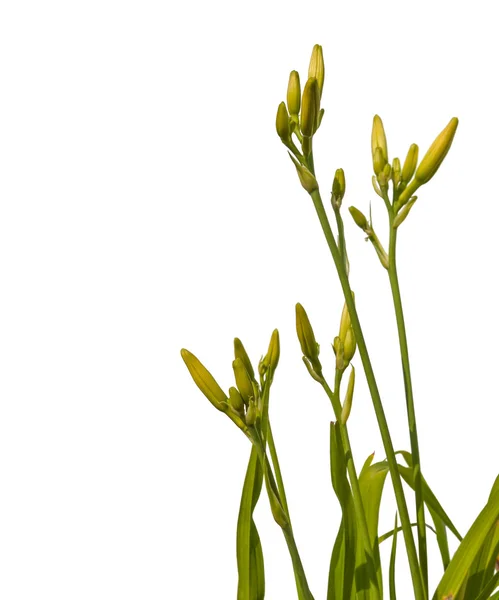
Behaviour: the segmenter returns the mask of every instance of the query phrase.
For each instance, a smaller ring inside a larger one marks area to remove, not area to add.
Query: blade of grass
[[[396,591],[395,572],[396,560],[397,538],[398,526],[397,528],[398,520],[398,515],[396,512],[395,521],[394,532],[391,551],[390,557],[389,572],[389,588],[390,600],[396,600]]]
[[[238,600],[259,600],[264,598],[265,586],[263,556],[259,536],[252,515],[259,498],[262,486],[263,474],[256,449],[253,445],[251,452],[244,483],[243,488],[237,525],[236,544],[236,549],[238,572],[238,589],[237,596]]]
[[[487,503],[475,521],[459,546],[441,580],[438,585],[432,600],[440,600],[447,597],[455,597],[459,591],[474,560],[492,526],[499,518],[499,490],[495,490]]]
[[[499,572],[496,572],[488,582],[483,588],[479,596],[476,597],[476,600],[489,600],[490,596],[495,590],[499,585]]]

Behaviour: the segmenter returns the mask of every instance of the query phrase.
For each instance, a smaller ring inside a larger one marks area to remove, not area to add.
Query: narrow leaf
[[[396,589],[395,576],[396,554],[397,545],[398,519],[398,514],[396,513],[395,521],[394,532],[391,551],[389,569],[389,588],[390,600],[396,600]]]

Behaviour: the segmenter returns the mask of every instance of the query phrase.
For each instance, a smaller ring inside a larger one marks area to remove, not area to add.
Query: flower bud
[[[236,412],[244,414],[244,402],[242,397],[238,390],[234,387],[229,387],[229,404]]]
[[[316,78],[318,82],[319,92],[319,96],[321,98],[324,84],[325,73],[324,62],[323,57],[322,46],[316,44],[313,49],[309,65],[308,78]]]
[[[437,137],[425,155],[416,171],[415,178],[421,185],[427,183],[435,174],[450,149],[458,124],[458,118],[453,117],[443,131]]]
[[[320,102],[320,95],[318,82],[316,78],[313,77],[308,79],[303,92],[302,101],[300,127],[301,131],[304,136],[311,137],[317,128],[317,124]]]
[[[297,117],[300,111],[301,99],[301,92],[299,72],[295,71],[291,71],[289,78],[287,92],[287,104],[288,110],[290,115]]]
[[[314,333],[307,314],[305,310],[301,304],[297,303],[296,306],[296,329],[301,348],[303,354],[310,362],[315,372],[320,375],[322,371],[322,367],[319,358],[319,345],[316,341]]]
[[[232,363],[236,384],[245,404],[248,405],[249,399],[255,396],[251,379],[245,367],[243,362],[240,358],[236,358]]]
[[[350,208],[349,206],[349,211],[354,221],[357,225],[359,227],[365,231],[369,227],[367,219],[363,213],[355,207],[351,206]]]
[[[393,228],[397,228],[404,222],[417,199],[417,196],[413,196],[400,210],[396,215],[393,221]]]
[[[416,169],[417,165],[419,148],[416,144],[412,144],[409,149],[402,169],[402,181],[407,184],[412,178]]]
[[[351,320],[350,316],[346,302],[345,302],[343,307],[340,321],[339,336],[343,344],[345,344],[346,336],[349,329],[351,329]]]
[[[333,205],[339,209],[341,205],[342,200],[345,194],[345,190],[346,188],[344,171],[341,168],[336,170],[335,176],[333,181],[332,192]]]
[[[225,412],[226,405],[228,398],[210,373],[195,356],[186,349],[181,349],[181,355],[195,383],[201,391],[218,410]]]
[[[265,363],[266,369],[269,368],[274,372],[278,364],[279,359],[280,355],[280,349],[279,334],[277,329],[275,329],[272,334],[267,354],[263,362]]]
[[[381,149],[384,160],[385,165],[388,161],[388,153],[386,137],[382,120],[378,115],[374,115],[373,122],[371,142],[373,161],[374,163],[374,158],[377,147]]]
[[[243,363],[245,367],[248,374],[252,380],[255,380],[255,375],[254,370],[248,355],[240,339],[235,337],[234,342],[234,359],[240,358]]]
[[[335,355],[336,359],[336,363],[335,368],[338,370],[343,371],[346,365],[344,358],[344,349],[343,342],[339,336],[335,336],[333,343],[333,348]]]
[[[384,168],[387,163],[382,150],[380,147],[377,147],[374,152],[373,157],[373,168],[375,173],[379,178],[379,175],[383,173]]]
[[[246,418],[245,418],[247,427],[248,426],[252,426],[255,424],[257,416],[257,409],[256,404],[253,398],[251,398],[246,414]]]
[[[289,153],[288,153],[296,168],[299,179],[302,186],[309,194],[317,190],[319,186],[315,177],[306,167],[302,165]]]
[[[285,103],[281,102],[279,105],[276,118],[276,129],[279,136],[284,143],[289,142],[290,137],[290,133],[289,118]]]
[[[303,355],[302,359],[306,367],[308,372],[312,378],[316,381],[320,383],[324,382],[323,381],[322,377],[315,372],[309,360],[304,356]]]
[[[352,405],[355,382],[355,370],[352,364],[348,383],[347,390],[341,414],[340,421],[342,425],[345,425],[347,421],[350,414]]]
[[[344,359],[347,364],[351,361],[355,353],[356,349],[356,341],[352,326],[350,326],[346,333],[344,340]]]
[[[399,158],[394,158],[392,162],[392,166],[391,175],[394,185],[396,186],[400,183],[401,179],[401,164]]]

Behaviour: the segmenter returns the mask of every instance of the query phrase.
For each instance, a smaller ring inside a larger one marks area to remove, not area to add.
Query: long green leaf
[[[423,495],[424,501],[430,511],[433,511],[443,522],[446,526],[460,541],[463,539],[455,526],[430,488],[423,476],[422,477]],[[399,471],[401,476],[410,487],[414,489],[414,476],[412,464],[412,458],[410,453],[405,451],[399,451],[395,454],[401,454],[404,458],[409,466],[405,467],[399,464]]]
[[[492,576],[492,577],[484,586],[480,594],[475,600],[489,600],[490,596],[499,585],[499,571]]]
[[[359,485],[366,516],[367,523],[370,540],[374,555],[373,558],[374,563],[373,570],[376,574],[380,597],[382,597],[382,577],[378,535],[378,529],[379,513],[384,485],[389,469],[387,461],[372,463],[374,454],[368,457],[359,475]],[[362,565],[358,565],[356,575],[357,593],[361,590],[359,578],[363,571],[369,571],[367,564]],[[374,582],[370,582],[370,586],[376,585]]]
[[[253,512],[261,492],[263,477],[263,473],[256,449],[253,445],[251,452],[243,488],[237,525],[236,548],[238,571],[238,585],[237,600],[263,600],[265,593],[264,566],[262,549],[258,532],[253,520]]]
[[[381,535],[378,540],[380,544],[388,539],[394,535],[395,531],[394,529],[391,530]],[[426,528],[433,532],[435,534],[436,534],[436,530],[430,525],[426,523]],[[402,531],[402,527],[400,525],[397,529],[397,533]],[[414,522],[412,524],[411,522],[411,527],[416,527],[418,523]]]
[[[492,494],[483,510],[482,510],[459,546],[441,580],[436,589],[433,600],[441,600],[448,597],[455,598],[467,576],[468,572],[493,525],[499,519],[499,488]]]
[[[398,520],[398,515],[396,512],[395,521],[394,532],[391,551],[389,569],[389,588],[390,600],[396,600],[396,593],[395,572],[396,558],[397,540],[398,526],[397,528]]]
[[[332,484],[341,506],[343,517],[333,549],[330,565],[327,600],[350,600],[352,596],[356,563],[356,541],[357,537],[356,520],[351,489],[346,474],[346,461],[338,424],[331,423],[330,430],[330,460]]]

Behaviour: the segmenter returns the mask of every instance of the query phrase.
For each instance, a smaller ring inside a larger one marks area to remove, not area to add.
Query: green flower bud
[[[346,366],[344,358],[344,349],[343,342],[339,336],[335,336],[333,343],[333,348],[335,355],[336,359],[336,363],[335,368],[338,370],[343,371]]]
[[[416,144],[412,144],[409,149],[402,169],[402,181],[407,184],[412,178],[416,169],[417,165],[419,148]]]
[[[292,116],[297,117],[300,111],[301,99],[301,92],[299,72],[295,71],[291,71],[289,78],[287,92],[287,105],[289,113]]]
[[[384,164],[388,163],[388,153],[386,137],[382,120],[378,115],[375,115],[373,119],[372,135],[371,140],[371,147],[372,149],[373,163],[375,154],[377,148],[381,148],[382,153],[384,158]]]
[[[394,158],[392,162],[392,170],[391,174],[394,185],[396,186],[400,183],[401,179],[401,164],[399,158]]]
[[[234,359],[240,358],[243,363],[245,367],[248,374],[253,381],[255,381],[255,375],[254,370],[248,355],[240,339],[235,337],[234,342]]]
[[[363,213],[355,207],[351,206],[350,208],[349,206],[349,211],[354,221],[357,225],[358,226],[365,231],[368,229],[369,225],[367,219]]]
[[[352,405],[355,382],[355,369],[352,365],[346,393],[340,419],[341,424],[345,425],[347,421],[350,414]]]
[[[297,303],[296,306],[296,328],[297,334],[303,355],[309,360],[315,372],[319,375],[322,373],[322,367],[319,358],[319,345],[316,341],[314,333],[307,314],[305,310],[301,304]]]
[[[234,387],[229,387],[229,404],[236,412],[244,414],[244,402],[242,397],[238,390]]]
[[[201,391],[218,410],[225,412],[228,399],[226,395],[209,372],[196,357],[186,349],[181,349],[181,355],[195,383]]]
[[[404,222],[417,199],[417,196],[413,196],[400,210],[393,220],[393,228],[397,228]]]
[[[386,160],[380,147],[377,147],[374,152],[373,157],[373,168],[375,173],[379,178],[379,175],[383,173],[384,168],[387,164]]]
[[[257,416],[257,409],[256,404],[253,398],[251,398],[246,415],[246,425],[248,426],[252,426],[255,424]]]
[[[458,124],[458,118],[453,117],[443,131],[437,137],[425,155],[416,171],[415,178],[421,185],[427,183],[435,174],[450,149]]]
[[[338,209],[341,207],[341,203],[344,196],[346,187],[344,171],[341,168],[336,170],[335,176],[333,181],[332,192],[333,205]]]
[[[352,326],[347,331],[344,340],[344,359],[347,364],[350,362],[354,355],[356,350],[356,341]]]
[[[308,80],[303,91],[301,112],[300,127],[301,131],[304,136],[310,137],[316,132],[320,101],[320,95],[318,82],[316,78],[313,77],[308,79]]]
[[[302,186],[309,194],[317,190],[319,186],[315,177],[306,167],[302,165],[289,153],[288,153],[296,168],[299,179]]]
[[[277,329],[275,329],[272,334],[267,354],[268,358],[268,362],[270,369],[274,372],[277,367],[279,361],[280,353],[280,345],[279,334]]]
[[[248,405],[250,398],[255,396],[252,382],[250,377],[245,367],[243,362],[240,358],[236,358],[232,363],[236,384],[245,404]]]
[[[309,65],[308,78],[317,78],[319,89],[319,97],[321,97],[323,89],[325,76],[325,70],[323,57],[322,46],[316,44],[313,49]]]
[[[279,136],[284,143],[289,142],[290,136],[289,116],[284,102],[281,102],[279,105],[276,118],[276,129]]]
[[[339,337],[344,345],[345,343],[347,333],[351,328],[351,320],[350,316],[346,302],[345,302],[343,307],[340,322]]]

